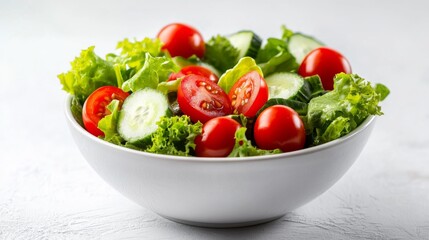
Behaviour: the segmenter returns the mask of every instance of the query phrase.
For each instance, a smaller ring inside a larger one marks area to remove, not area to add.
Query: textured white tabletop
[[[137,1],[25,1],[1,0],[0,5],[0,239],[249,239],[429,239],[429,50],[429,7],[426,1],[258,1]],[[74,144],[66,126],[63,109],[65,95],[56,77],[58,73],[68,70],[70,61],[85,47],[96,44],[96,51],[102,55],[114,48],[117,41],[127,37],[154,36],[160,28],[171,22],[186,22],[198,28],[206,38],[217,33],[230,33],[243,29],[253,29],[263,37],[280,36],[280,24],[287,24],[290,28],[314,35],[349,58],[355,72],[374,82],[381,82],[389,86],[392,93],[383,104],[384,116],[378,118],[376,127],[366,147],[357,161],[342,179],[323,195],[279,220],[258,226],[235,229],[209,229],[186,226],[166,220],[124,198],[101,180],[85,161]]]

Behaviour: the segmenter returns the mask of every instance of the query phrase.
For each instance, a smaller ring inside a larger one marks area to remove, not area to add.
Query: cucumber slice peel
[[[324,46],[325,45],[313,37],[300,33],[295,33],[289,38],[288,42],[288,46],[290,53],[295,57],[297,64],[301,64],[306,55],[313,50],[320,47]]]
[[[255,58],[260,48],[262,43],[262,39],[257,35],[253,32],[248,30],[244,30],[236,33],[228,37],[228,39],[233,46],[239,50],[239,53],[237,61],[245,56],[249,56],[250,57]]]

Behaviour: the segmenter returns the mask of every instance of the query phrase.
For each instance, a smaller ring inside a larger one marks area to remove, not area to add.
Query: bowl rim
[[[98,144],[113,148],[119,151],[124,151],[133,154],[135,154],[145,157],[182,161],[201,162],[241,162],[258,161],[278,159],[285,159],[309,154],[333,147],[347,141],[365,130],[370,125],[374,122],[376,116],[371,115],[361,123],[358,127],[348,134],[335,140],[319,145],[290,152],[269,155],[242,157],[207,157],[185,156],[180,156],[163,154],[151,153],[133,149],[120,146],[106,141],[100,138],[94,136],[88,132],[77,122],[72,113],[70,108],[73,95],[68,95],[65,100],[65,113],[67,121],[71,124],[72,128],[78,132],[81,135]]]

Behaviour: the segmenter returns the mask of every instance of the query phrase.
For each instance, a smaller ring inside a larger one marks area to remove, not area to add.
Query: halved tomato
[[[183,113],[189,116],[193,122],[199,121],[204,123],[213,118],[230,114],[232,111],[231,105],[227,94],[215,83],[203,76],[195,75],[187,75],[182,80],[178,89],[177,98],[179,106]]]
[[[121,89],[113,86],[104,86],[95,90],[86,100],[83,106],[82,113],[83,122],[86,130],[90,133],[95,136],[103,136],[104,134],[98,127],[98,123],[102,118],[111,112],[106,108],[112,100],[117,99],[122,104],[125,99],[129,96],[129,93],[125,92]]]
[[[262,76],[256,71],[251,71],[240,78],[234,85],[231,89],[228,95],[235,113],[240,113],[250,118],[255,116],[259,109],[267,102],[269,94],[268,88],[266,83]]]
[[[183,68],[177,73],[174,73],[170,75],[169,80],[170,81],[174,80],[178,78],[183,77],[187,75],[193,74],[203,76],[208,78],[213,82],[217,83],[219,79],[218,78],[215,74],[208,69],[200,66],[195,65],[191,65]]]

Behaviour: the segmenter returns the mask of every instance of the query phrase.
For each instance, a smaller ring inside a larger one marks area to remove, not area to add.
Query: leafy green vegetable
[[[369,115],[382,115],[381,108],[378,104],[381,99],[381,95],[373,88],[369,82],[355,74],[350,74],[340,73],[335,76],[334,81],[334,90],[323,95],[312,99],[309,103],[306,121],[306,127],[311,133],[314,140],[313,145],[316,145],[331,141],[345,135],[353,130],[366,119]]]
[[[220,78],[218,84],[227,94],[233,86],[240,78],[241,77],[247,73],[252,71],[256,71],[262,76],[264,75],[263,74],[259,66],[256,65],[255,60],[249,57],[244,57],[231,69],[230,69],[223,74]]]
[[[157,38],[153,39],[145,37],[142,41],[133,40],[133,42],[128,40],[127,38],[122,41],[118,42],[117,47],[121,52],[120,57],[120,63],[126,65],[130,68],[134,68],[137,71],[141,69],[144,66],[146,58],[146,54],[148,53],[152,56],[158,56],[161,52],[162,42]]]
[[[110,112],[111,113],[107,115],[100,120],[98,124],[98,128],[104,133],[104,140],[113,143],[117,145],[122,145],[122,142],[124,142],[123,138],[121,137],[117,131],[117,125],[119,117],[120,103],[120,101],[115,99],[111,101],[107,108]]]
[[[116,80],[115,73],[112,64],[102,59],[94,53],[94,46],[92,46],[87,49],[81,51],[80,56],[75,58],[71,63],[71,68],[68,72],[59,74],[58,77],[63,87],[63,89],[72,95],[82,104],[89,95],[99,87],[107,85],[116,85]]]
[[[213,37],[206,43],[205,47],[206,47],[204,59],[205,61],[213,66],[220,71],[224,72],[232,67],[237,63],[237,59],[239,55],[239,50],[233,46],[227,38],[219,35]]]
[[[197,65],[202,61],[195,55],[192,56],[188,58],[186,58],[179,56],[177,56],[172,58],[173,62],[181,68],[192,65]]]
[[[178,88],[183,78],[178,78],[178,79],[170,81],[164,82],[159,83],[157,87],[157,90],[161,92],[166,95],[170,92],[177,92],[178,90]]]
[[[172,60],[171,58],[165,56],[161,57],[151,57],[150,53],[146,53],[145,58],[145,62],[142,68],[133,76],[129,79],[123,83],[122,88],[125,91],[132,91],[134,92],[138,90],[143,89],[147,87],[155,89],[157,88],[159,83],[166,81],[171,73],[179,71],[180,69]]]
[[[73,114],[74,119],[78,122],[80,126],[84,127],[84,126],[82,118],[82,107],[81,103],[76,99],[78,98],[73,98],[71,102],[71,107],[70,105],[72,116]]]
[[[269,150],[265,150],[259,149],[253,146],[250,140],[247,139],[245,134],[247,129],[246,127],[242,127],[236,131],[235,135],[235,139],[236,139],[234,148],[228,157],[243,157],[252,156],[267,155],[280,153],[283,152],[279,149]]]
[[[118,78],[118,83],[123,82],[122,78],[124,79],[128,79],[135,75],[144,65],[146,60],[146,53],[148,53],[152,56],[157,57],[163,54],[161,50],[162,45],[161,41],[158,39],[145,38],[140,41],[137,40],[131,41],[126,38],[122,41],[118,42],[117,47],[120,51],[119,55],[112,53],[106,54],[106,60],[114,64],[115,66],[116,76],[121,78]],[[117,70],[120,69],[120,72]]]
[[[263,48],[260,49],[257,56],[255,60],[256,60],[257,63],[263,63],[268,61],[273,57],[279,53],[287,49],[287,44],[285,40],[274,38],[268,38],[266,43]]]
[[[296,72],[299,66],[296,62],[295,59],[289,51],[285,40],[274,38],[268,38],[267,42],[263,48],[259,51],[257,56],[256,61],[259,65],[266,76],[275,72]]]
[[[375,91],[380,94],[380,100],[382,101],[390,94],[390,90],[384,85],[380,83],[377,83],[375,86]]]
[[[157,123],[158,127],[156,131],[151,136],[152,145],[145,151],[153,153],[173,155],[186,156],[192,155],[195,149],[195,145],[194,141],[195,137],[202,133],[202,123],[198,122],[193,124],[188,116],[182,115],[183,116],[164,117]]]
[[[289,39],[294,33],[293,31],[289,29],[284,25],[281,26],[282,33],[282,37],[281,39],[287,42]]]

